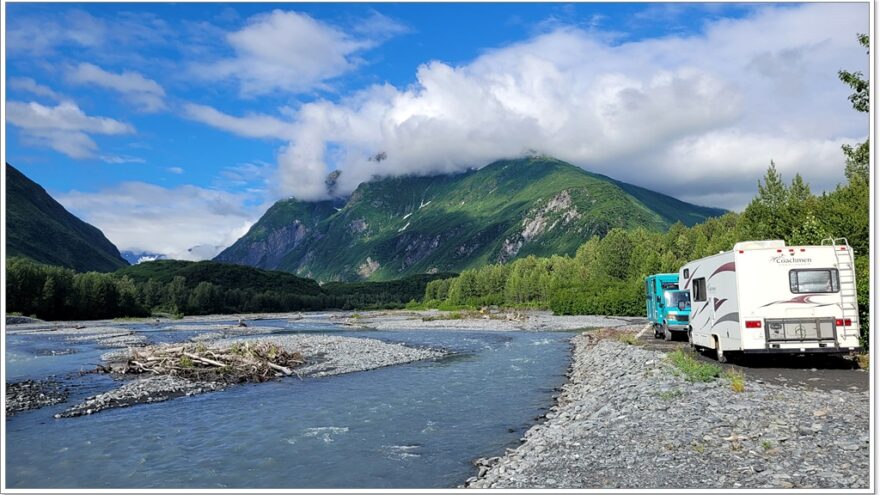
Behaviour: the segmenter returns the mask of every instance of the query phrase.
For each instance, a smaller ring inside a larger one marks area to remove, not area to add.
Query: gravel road
[[[721,365],[726,369],[735,369],[745,374],[747,379],[809,389],[832,390],[868,391],[870,386],[870,373],[859,368],[854,360],[844,356],[807,355],[803,356],[785,355],[736,357],[730,354],[731,361]],[[662,339],[654,339],[652,331],[648,330],[639,338],[639,343],[646,348],[663,352],[689,348],[688,342],[682,340],[666,341]],[[711,352],[695,355],[702,361],[718,364]]]

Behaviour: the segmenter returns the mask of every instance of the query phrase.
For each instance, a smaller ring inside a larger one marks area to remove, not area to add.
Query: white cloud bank
[[[135,131],[131,125],[109,118],[86,115],[74,102],[64,101],[55,106],[47,106],[34,102],[8,101],[6,107],[6,118],[9,123],[22,129],[22,139],[34,145],[47,146],[74,159],[83,159],[95,156],[98,148],[90,136],[94,134],[111,135],[131,134]]]
[[[312,201],[326,196],[324,176],[335,167],[342,170],[338,192],[346,193],[371,176],[460,171],[532,148],[594,171],[704,204],[740,209],[754,193],[756,182],[773,158],[786,177],[800,171],[816,190],[829,188],[842,179],[843,157],[839,145],[864,139],[868,131],[867,117],[852,110],[847,99],[849,91],[837,78],[838,69],[866,70],[868,58],[856,41],[856,33],[868,31],[867,4],[808,4],[796,6],[760,7],[743,19],[723,19],[707,24],[702,34],[649,39],[615,44],[599,33],[566,27],[488,52],[462,67],[434,61],[421,65],[410,88],[376,85],[334,102],[321,100],[278,112],[285,118],[263,116],[231,117],[201,106],[201,121],[243,136],[284,138],[287,142],[278,156],[278,193]],[[234,65],[257,67],[241,80],[246,90],[267,90],[266,81],[311,81],[350,69],[349,55],[359,48],[339,32],[310,37],[309,52],[320,55],[321,67],[292,78],[293,65],[267,55],[303,51],[298,39],[286,38],[284,25],[312,29],[316,26],[297,15],[275,12],[253,22],[252,27],[230,36],[240,53]],[[382,150],[388,158],[378,163],[366,158]],[[280,89],[297,90],[299,83],[287,82]],[[323,51],[327,43],[336,47],[330,54]]]
[[[170,188],[139,182],[126,182],[104,190],[88,193],[73,191],[57,195],[58,201],[71,211],[100,228],[121,251],[160,253],[172,259],[197,260],[213,257],[244,234],[263,210],[246,205],[247,196],[188,185]]]

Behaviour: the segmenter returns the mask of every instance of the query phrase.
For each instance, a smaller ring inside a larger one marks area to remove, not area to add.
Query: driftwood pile
[[[208,347],[203,344],[165,345],[132,349],[126,361],[112,363],[108,366],[99,366],[97,371],[124,374],[138,374],[149,373],[159,375],[171,375],[195,381],[207,381],[231,383],[260,382],[282,376],[299,375],[294,368],[306,363],[300,352],[288,352],[276,344],[261,342],[256,343],[244,342],[237,342],[224,347]]]

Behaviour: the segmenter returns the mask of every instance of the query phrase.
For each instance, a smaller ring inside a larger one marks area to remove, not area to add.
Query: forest
[[[287,273],[208,261],[196,262],[161,260],[128,267],[109,273],[86,272],[78,273],[71,269],[41,264],[21,257],[7,259],[7,311],[52,320],[97,319],[165,314],[170,316],[241,313],[304,311],[339,309],[401,308],[409,301],[422,299],[427,282],[453,274],[417,275],[394,281],[362,283],[330,283],[322,287],[313,280],[301,278]]]

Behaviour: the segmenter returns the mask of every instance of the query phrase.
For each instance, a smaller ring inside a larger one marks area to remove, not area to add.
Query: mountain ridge
[[[343,280],[385,280],[418,273],[456,272],[486,263],[503,262],[529,255],[573,254],[577,247],[594,235],[602,236],[614,227],[662,230],[679,220],[690,226],[709,217],[723,214],[725,210],[691,205],[668,196],[580,169],[566,162],[546,157],[498,160],[478,169],[447,175],[390,177],[364,182],[344,201],[303,202],[293,199],[278,201],[246,234],[214,259],[221,261],[287,271],[324,281]]]
[[[99,229],[70,213],[40,186],[10,164],[6,163],[6,257],[21,256],[43,263],[71,268],[81,272],[88,271],[108,272],[129,265],[116,247]]]

